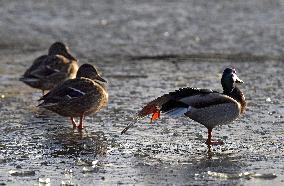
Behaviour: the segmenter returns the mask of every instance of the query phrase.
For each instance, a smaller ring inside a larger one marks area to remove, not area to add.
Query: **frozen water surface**
[[[57,1],[39,2],[34,0],[22,1],[0,1],[0,8],[0,124],[0,185],[46,185],[92,185],[96,184],[107,185],[206,185],[284,185],[284,142],[284,112],[283,89],[284,78],[283,48],[284,6],[281,1],[264,1],[232,2],[182,1],[178,2],[162,1],[86,1]],[[109,82],[110,103],[108,107],[96,114],[86,117],[85,128],[82,132],[74,130],[67,119],[36,107],[41,92],[33,89],[18,81],[19,77],[37,56],[46,52],[49,45],[57,39],[67,42],[75,56],[79,58],[81,64],[88,62],[97,65]],[[224,141],[226,145],[215,147],[208,154],[206,144],[206,128],[186,118],[173,119],[164,117],[153,124],[149,124],[149,117],[140,121],[124,135],[120,135],[121,130],[132,121],[132,117],[145,103],[158,96],[181,87],[188,86],[215,89],[221,91],[220,79],[222,71],[228,65],[236,68],[239,76],[245,83],[239,87],[244,91],[248,104],[248,108],[245,115],[230,125],[216,128],[213,132],[213,137]]]

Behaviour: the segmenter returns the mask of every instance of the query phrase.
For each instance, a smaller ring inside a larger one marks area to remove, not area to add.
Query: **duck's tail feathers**
[[[26,83],[35,83],[39,82],[39,79],[38,78],[34,78],[30,77],[32,78],[24,77],[20,77],[19,80]]]
[[[43,102],[38,105],[37,106],[37,107],[41,107],[45,108],[57,106],[59,104],[57,103],[49,103]]]
[[[134,125],[138,120],[140,118],[136,117],[131,119],[134,121],[129,122],[131,123],[126,126],[128,127],[126,127],[122,130],[121,135],[125,133],[126,133],[127,130],[134,126]]]
[[[158,105],[154,104],[148,104],[142,108],[143,109],[139,111],[137,117],[139,119],[140,119],[148,115],[153,114],[154,114],[160,111],[160,109]]]
[[[150,102],[139,111],[137,116],[138,118],[142,118],[148,115],[152,114],[151,121],[151,122],[160,118],[160,114],[163,104],[169,101],[168,95],[164,95]]]

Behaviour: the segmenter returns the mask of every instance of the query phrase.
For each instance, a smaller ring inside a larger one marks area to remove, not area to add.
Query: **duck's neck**
[[[107,84],[95,79],[96,80],[92,80],[94,81],[98,84],[104,89],[107,90]]]
[[[223,95],[224,94],[232,98],[237,101],[237,102],[241,104],[241,113],[243,113],[246,107],[246,103],[244,95],[240,89],[238,87],[234,86],[231,90],[224,89]]]

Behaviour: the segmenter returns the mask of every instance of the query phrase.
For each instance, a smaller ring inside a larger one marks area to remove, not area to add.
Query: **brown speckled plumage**
[[[33,62],[32,66],[28,68],[24,74],[20,79],[22,81],[31,87],[43,90],[49,90],[53,88],[58,84],[66,80],[75,78],[78,68],[77,59],[72,56],[67,46],[60,42],[54,42],[49,49],[48,55],[44,55],[39,57]]]
[[[102,82],[106,82],[97,72],[93,66],[88,64],[84,64],[79,68],[78,73],[76,78],[68,80],[58,85],[48,93],[41,98],[40,101],[44,101],[38,106],[45,108],[65,117],[71,117],[72,122],[74,117],[80,117],[80,124],[76,127],[83,128],[82,120],[84,116],[94,113],[98,111],[103,107],[107,105],[108,99],[108,94],[106,89]]]

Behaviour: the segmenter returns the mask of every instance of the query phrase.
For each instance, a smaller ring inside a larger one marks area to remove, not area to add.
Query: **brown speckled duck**
[[[233,121],[241,115],[245,111],[246,105],[245,98],[243,94],[240,89],[236,85],[236,83],[242,83],[244,82],[237,77],[235,69],[230,68],[226,68],[223,73],[221,80],[221,82],[223,89],[223,93],[221,93],[208,89],[193,88],[189,87],[180,89],[169,93],[157,98],[149,103],[138,113],[138,117],[143,117],[152,114],[151,122],[152,121],[160,118],[160,112],[161,112],[173,117],[186,116],[195,121],[205,126],[208,130],[208,138],[206,142],[207,146],[221,144],[223,143],[220,141],[211,141],[211,135],[212,129],[218,125],[223,125],[229,123]],[[127,131],[132,125],[132,123],[121,132],[123,133]]]
[[[108,99],[108,94],[104,84],[106,81],[99,74],[96,68],[89,64],[84,64],[78,69],[77,75],[75,79],[70,79],[58,85],[53,89],[41,98],[40,97],[40,101],[44,101],[38,106],[45,108],[54,112],[62,116],[70,117],[74,128],[82,129],[84,116],[94,113],[98,111],[103,107],[107,105]],[[80,117],[80,122],[78,126],[74,120],[74,117]]]
[[[68,79],[72,79],[76,77],[76,75],[78,68],[77,59],[71,55],[68,47],[63,43],[59,42],[55,42],[49,47],[48,55],[44,55],[36,58],[31,67],[28,68],[24,74],[19,80],[34,88],[41,89],[44,95],[44,90],[49,90],[53,88],[58,84]]]

